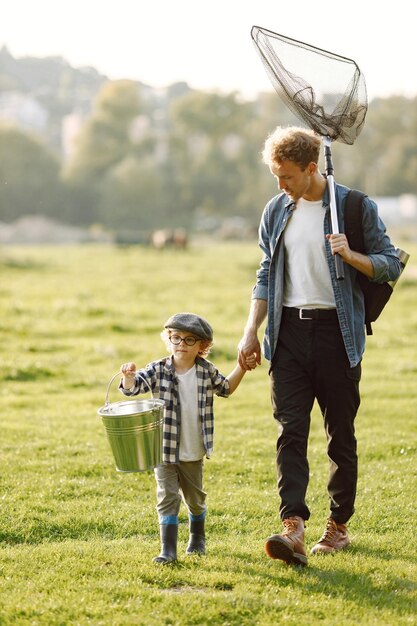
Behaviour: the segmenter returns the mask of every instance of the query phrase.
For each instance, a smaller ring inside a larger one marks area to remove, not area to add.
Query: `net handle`
[[[333,167],[331,151],[331,141],[330,137],[323,137],[325,162],[325,168],[329,193],[330,205],[330,209],[332,232],[334,234],[339,234],[339,229],[337,211],[337,206],[335,194],[334,172]],[[337,280],[344,280],[344,269],[342,257],[337,252],[334,257],[335,261],[336,274]]]

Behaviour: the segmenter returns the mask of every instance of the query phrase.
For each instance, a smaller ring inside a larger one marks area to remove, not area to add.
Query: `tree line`
[[[178,226],[189,229],[229,216],[241,216],[256,225],[265,202],[276,192],[275,182],[260,157],[265,137],[276,125],[301,124],[286,108],[275,93],[260,94],[254,101],[244,101],[237,92],[223,94],[178,88],[178,93],[171,94],[167,105],[159,107],[150,103],[145,90],[132,80],[105,81],[76,139],[69,159],[64,159],[51,150],[43,140],[10,125],[0,124],[0,221],[11,222],[24,215],[40,214],[75,225],[99,224],[111,229],[146,231],[156,228]],[[334,143],[332,149],[336,181],[362,190],[372,196],[396,196],[406,193],[417,194],[417,98],[391,97],[371,101],[363,130],[353,146]]]

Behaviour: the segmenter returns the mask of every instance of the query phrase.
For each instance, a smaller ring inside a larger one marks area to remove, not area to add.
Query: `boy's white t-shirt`
[[[290,219],[284,232],[285,264],[284,298],[283,303],[284,307],[335,308],[335,300],[332,287],[330,273],[326,257],[325,242],[323,230],[324,210],[321,200],[313,202],[302,198],[297,201],[297,205]]]
[[[181,423],[180,440],[179,457],[180,461],[194,461],[201,460],[205,454],[202,431],[202,426],[198,410],[198,402],[197,381],[196,368],[195,365],[184,374],[177,374],[179,385],[179,398],[181,409]]]

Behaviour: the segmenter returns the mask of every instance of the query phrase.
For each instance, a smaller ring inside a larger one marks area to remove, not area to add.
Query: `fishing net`
[[[365,80],[357,64],[352,60],[292,39],[257,26],[253,26],[251,32],[252,39],[274,88],[287,106],[312,129],[321,136],[329,137],[331,141],[338,141],[351,145],[359,134],[364,124],[368,106]]]

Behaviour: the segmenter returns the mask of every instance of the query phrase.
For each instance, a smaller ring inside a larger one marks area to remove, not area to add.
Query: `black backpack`
[[[367,335],[373,335],[371,323],[377,319],[391,296],[394,287],[397,281],[392,282],[378,283],[370,281],[364,274],[357,272],[357,278],[361,287],[364,296],[365,310],[365,322]],[[367,196],[363,192],[353,189],[348,192],[346,200],[344,213],[345,231],[350,247],[354,250],[365,254],[362,225],[362,213],[363,199]],[[398,247],[396,250],[399,256],[403,270],[408,260],[409,255]]]

